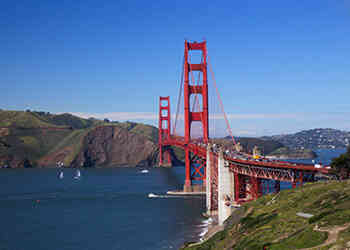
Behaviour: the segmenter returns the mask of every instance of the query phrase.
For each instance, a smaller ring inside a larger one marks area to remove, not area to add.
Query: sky
[[[185,39],[192,41],[207,41],[208,52],[218,88],[234,135],[257,136],[296,132],[304,129],[319,128],[331,128],[350,130],[350,72],[350,0],[266,1],[255,0],[233,1],[124,1],[112,0],[59,1],[41,0],[31,1],[1,0],[0,8],[0,109],[23,110],[27,109],[57,113],[69,112],[84,117],[106,118],[122,121],[128,120],[157,125],[159,96],[171,96],[171,108],[175,111],[180,84]],[[222,119],[214,119],[217,126],[211,129],[218,135],[227,133]]]

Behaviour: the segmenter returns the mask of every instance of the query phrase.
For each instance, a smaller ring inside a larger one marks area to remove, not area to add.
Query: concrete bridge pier
[[[207,209],[206,214],[209,216],[213,214],[211,214],[212,206],[211,202],[212,192],[211,194],[212,186],[211,167],[211,146],[208,142],[206,156],[206,211]]]
[[[234,201],[234,190],[235,186],[234,179],[234,173],[229,170],[229,166],[227,162],[225,162],[222,149],[220,149],[218,157],[218,224],[223,226],[224,221],[231,215],[232,211],[231,205]]]
[[[211,145],[208,144],[207,148],[206,167],[206,214],[209,216],[217,216],[219,225],[223,225],[224,221],[231,215],[232,211],[231,205],[235,202],[235,179],[234,173],[229,170],[229,165],[224,159],[223,151],[221,148],[218,155],[217,162],[215,162],[216,158],[211,151]],[[217,165],[212,167],[212,164]],[[216,169],[217,171],[217,176],[216,173]]]

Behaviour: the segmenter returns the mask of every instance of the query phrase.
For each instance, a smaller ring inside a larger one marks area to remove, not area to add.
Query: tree
[[[109,123],[110,122],[109,119],[105,118],[104,121],[104,122]]]
[[[345,179],[349,177],[350,173],[350,146],[349,146],[346,153],[340,155],[339,157],[332,159],[331,166],[336,172],[336,173],[340,178],[341,179]]]

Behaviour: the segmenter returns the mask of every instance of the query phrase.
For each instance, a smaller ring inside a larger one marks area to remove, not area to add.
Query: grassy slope
[[[0,138],[0,140],[10,147],[4,147],[0,149],[0,155],[12,155],[21,156],[28,159],[32,162],[35,163],[37,159],[49,152],[52,147],[60,140],[72,132],[69,130],[47,131],[43,133],[43,131],[36,129],[24,129],[11,128],[9,131],[9,135]]]
[[[44,122],[49,123],[56,126],[66,127],[70,127],[74,129],[79,129],[88,128],[92,126],[97,125],[98,123],[102,123],[104,122],[98,120],[92,119],[84,119],[73,115],[68,113],[60,114],[53,114],[42,112],[31,112],[32,115],[41,120]]]
[[[0,127],[11,127],[7,131],[6,135],[0,136],[1,147],[0,148],[0,156],[13,155],[28,159],[35,164],[37,160],[53,150],[59,144],[70,145],[77,151],[80,145],[80,140],[77,140],[77,135],[84,134],[83,131],[90,127],[100,124],[100,121],[88,119],[84,119],[68,114],[64,114],[56,115],[43,112],[8,111],[0,111]],[[83,128],[76,130],[43,130],[40,128],[68,128],[66,127],[77,128]],[[72,153],[71,158],[75,156]],[[6,147],[2,145],[7,145]]]
[[[158,138],[157,135],[157,129],[151,126],[139,123],[124,122],[122,123],[117,122],[109,123],[99,122],[88,128],[75,130],[69,135],[62,140],[49,152],[50,154],[61,150],[67,147],[71,147],[73,150],[65,157],[64,162],[65,165],[70,165],[70,164],[78,154],[81,150],[83,146],[83,139],[90,131],[98,126],[113,126],[122,128],[126,129],[130,132],[145,136],[147,138],[153,141]]]
[[[57,126],[41,119],[31,112],[19,111],[0,111],[0,127],[6,127],[11,126],[15,127],[30,128],[51,127],[57,127]]]
[[[295,156],[297,159],[297,157],[314,158],[317,156],[311,149],[291,149],[287,147],[283,147],[279,148],[270,153],[269,154],[269,155],[276,156],[287,156],[291,157]]]
[[[139,123],[140,124],[138,124],[130,130],[130,132],[140,134],[144,136],[155,143],[158,143],[158,129],[152,126]]]
[[[56,144],[48,153],[49,154],[56,152],[65,148],[66,147],[71,147],[72,151],[67,155],[63,161],[63,162],[65,166],[69,166],[71,163],[73,161],[80,151],[80,150],[83,145],[83,140],[85,136],[92,128],[88,128],[90,129],[81,129],[75,130],[67,136],[65,137]]]
[[[260,149],[263,154],[268,154],[273,151],[284,146],[280,143],[275,141],[269,140],[264,140],[257,138],[238,137],[236,140],[238,143],[239,141],[242,146],[244,151],[252,152],[252,151],[255,145],[256,146]],[[215,143],[218,143],[228,148],[232,148],[233,146],[232,140],[231,137],[227,137],[219,139],[214,139]]]
[[[286,190],[277,195],[266,195],[253,202],[245,204],[244,208],[247,212],[246,216],[241,219],[239,224],[229,226],[223,231],[216,234],[213,238],[199,246],[188,248],[189,249],[262,249],[265,244],[270,249],[297,249],[316,246],[324,242],[327,238],[327,233],[313,230],[316,224],[322,228],[330,228],[350,222],[350,181],[343,182],[336,182],[308,184],[303,187],[292,190]],[[350,227],[339,234],[336,242],[329,246],[324,247],[321,249],[329,249],[329,247],[337,245],[340,249],[344,249],[345,244],[350,241]],[[315,216],[309,219],[296,216],[297,212],[311,213]]]

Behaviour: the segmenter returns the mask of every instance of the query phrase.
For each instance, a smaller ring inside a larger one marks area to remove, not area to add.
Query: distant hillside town
[[[311,149],[334,148],[345,148],[349,146],[350,138],[350,132],[335,129],[327,128],[315,128],[317,129],[306,130],[293,134],[266,136],[262,137],[263,139],[272,140],[279,142],[291,148],[296,149]]]

